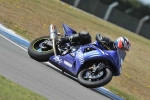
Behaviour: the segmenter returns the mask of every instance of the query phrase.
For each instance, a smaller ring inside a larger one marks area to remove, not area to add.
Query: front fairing
[[[103,59],[110,61],[110,62],[114,65],[109,67],[114,67],[114,70],[115,68],[117,72],[115,72],[116,77],[118,75],[120,75],[121,71],[121,61],[118,50],[104,50],[100,49],[100,47],[95,46],[92,44],[95,49],[95,50],[85,53],[84,54],[84,59],[85,61],[89,61]]]
[[[121,61],[118,50],[112,51],[114,50],[108,50],[110,51],[106,50],[107,51],[104,50],[105,53],[108,58],[111,58],[111,60],[110,60],[112,63],[116,68],[118,72],[117,71],[118,75],[121,73]]]

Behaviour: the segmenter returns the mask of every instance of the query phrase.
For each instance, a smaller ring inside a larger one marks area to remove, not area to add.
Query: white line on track
[[[12,43],[25,51],[28,51],[26,49],[17,44],[11,40],[0,34],[0,36]]]
[[[0,36],[12,43],[22,49],[27,52],[27,49],[24,48],[11,40],[4,36],[0,34]],[[42,62],[44,63],[60,71],[61,71],[61,70],[50,63],[48,62]]]

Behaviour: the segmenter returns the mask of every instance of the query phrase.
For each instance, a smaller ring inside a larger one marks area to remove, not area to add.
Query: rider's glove
[[[101,43],[106,45],[110,44],[111,40],[107,37],[103,37],[102,35],[102,38]]]

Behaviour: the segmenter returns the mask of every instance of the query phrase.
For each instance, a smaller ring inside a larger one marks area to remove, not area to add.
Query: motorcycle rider
[[[96,40],[97,40],[99,44],[101,44],[105,46],[106,44],[106,49],[108,49],[115,50],[113,49],[118,48],[119,53],[121,60],[121,66],[122,64],[122,63],[124,60],[126,56],[126,52],[130,50],[131,44],[129,40],[127,39],[129,38],[123,37],[123,36],[118,38],[114,41],[113,42],[110,38],[102,36],[101,34],[97,34],[96,36]]]
[[[118,38],[114,41],[113,42],[110,38],[102,36],[102,35],[98,33],[97,35],[96,33],[96,39],[99,45],[100,44],[101,44],[106,48],[104,49],[115,50],[117,47],[120,55],[121,61],[121,65],[124,60],[126,55],[126,51],[129,51],[131,46],[131,44],[129,40],[127,39],[129,38],[124,37],[120,37]],[[72,36],[63,37],[59,39],[59,43],[60,45],[68,42],[78,42],[82,45],[86,44],[91,43],[91,37],[89,33],[84,31],[81,32],[77,34],[72,35]]]

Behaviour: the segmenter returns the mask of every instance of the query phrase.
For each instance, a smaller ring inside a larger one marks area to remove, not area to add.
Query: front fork
[[[93,73],[98,72],[100,72],[107,67],[106,66],[104,63],[100,63],[97,65],[94,64],[94,65],[88,69],[92,69],[92,71]]]

